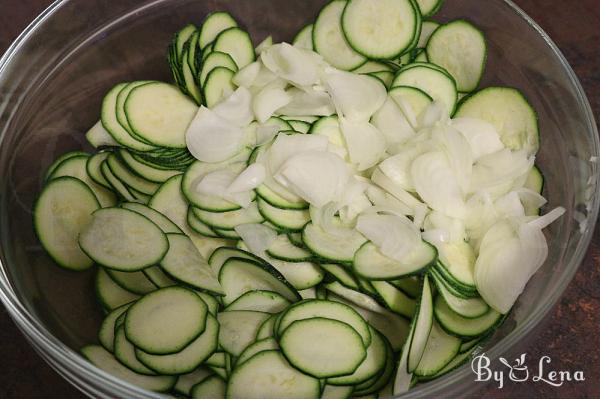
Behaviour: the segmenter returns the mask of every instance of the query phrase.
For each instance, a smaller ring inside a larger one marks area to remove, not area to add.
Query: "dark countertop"
[[[586,382],[577,384],[567,383],[559,389],[540,383],[509,383],[501,390],[491,388],[475,396],[498,399],[509,398],[600,398],[600,230],[597,226],[594,239],[584,262],[562,299],[553,310],[546,327],[539,335],[527,353],[533,360],[545,355],[551,356],[553,370],[584,370]],[[596,118],[600,119],[600,9],[598,0],[513,0],[540,24],[559,46],[579,77],[591,103]],[[51,369],[34,351],[14,325],[4,308],[0,306],[0,398],[11,399],[67,399],[85,397]],[[15,37],[51,2],[47,0],[0,0],[0,53],[4,52]]]

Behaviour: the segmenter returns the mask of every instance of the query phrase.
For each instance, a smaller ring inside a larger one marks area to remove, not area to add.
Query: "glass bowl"
[[[79,355],[78,348],[95,341],[102,314],[95,300],[91,272],[75,273],[58,268],[44,252],[34,234],[32,226],[32,204],[40,190],[45,169],[57,156],[69,150],[89,149],[83,134],[99,117],[100,102],[104,94],[117,82],[141,79],[171,80],[166,58],[166,48],[174,32],[189,21],[199,23],[209,11],[228,10],[249,29],[256,44],[271,33],[276,41],[290,40],[296,31],[314,17],[324,1],[244,0],[64,0],[55,2],[26,29],[0,60],[0,230],[0,298],[31,344],[50,365],[85,394],[101,398],[157,398],[162,396],[142,390],[95,368]],[[597,158],[600,154],[596,127],[588,102],[576,77],[563,56],[547,35],[526,15],[509,0],[448,0],[436,19],[445,20],[467,16],[486,32],[489,45],[489,60],[483,85],[509,85],[522,89],[538,111],[543,144],[538,159],[546,178],[545,196],[549,199],[549,207],[564,206],[568,213],[547,230],[550,250],[548,261],[532,280],[506,323],[485,348],[489,357],[509,356],[525,349],[546,315],[562,294],[581,262],[591,238],[599,207]],[[462,397],[482,387],[475,379],[469,366],[465,365],[449,375],[411,390],[403,397]]]

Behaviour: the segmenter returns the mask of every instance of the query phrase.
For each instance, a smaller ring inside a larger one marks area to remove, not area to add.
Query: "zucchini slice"
[[[208,308],[201,298],[192,291],[179,287],[168,287],[156,291],[145,296],[134,304],[128,309],[125,321],[125,330],[127,338],[138,348],[147,353],[160,355],[177,353],[187,346],[205,331],[207,322]]]
[[[43,247],[54,261],[64,268],[75,270],[83,270],[89,268],[93,265],[93,260],[79,247],[78,238],[80,234],[92,220],[92,214],[100,208],[100,204],[91,190],[85,183],[78,179],[71,177],[61,177],[53,180],[44,188],[34,207],[34,224],[37,235]]]
[[[256,354],[239,366],[235,368],[230,377],[227,387],[227,399],[274,399],[289,398],[320,399],[320,390],[319,380],[304,374],[290,365],[279,351],[268,350]]]
[[[90,345],[81,349],[82,354],[93,364],[97,367],[116,377],[126,381],[141,388],[159,392],[164,392],[168,391],[176,384],[177,376],[148,376],[137,373],[129,369],[114,358],[112,354],[100,346],[96,345]]]
[[[168,241],[165,235],[156,224],[140,214],[123,208],[104,208],[94,212],[92,220],[79,235],[79,245],[86,254],[97,263],[112,269],[127,272],[140,270],[158,263],[165,255],[169,247]]]
[[[361,336],[348,324],[335,320],[324,318],[316,317],[312,318],[294,321],[285,330],[279,340],[283,353],[292,365],[307,374],[317,378],[329,378],[353,374],[367,355]]]

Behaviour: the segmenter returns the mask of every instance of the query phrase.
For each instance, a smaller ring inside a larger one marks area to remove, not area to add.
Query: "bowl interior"
[[[228,10],[249,30],[256,45],[270,33],[276,41],[291,41],[295,32],[314,18],[323,2],[315,0],[295,1],[262,0],[242,1],[225,0],[97,1],[93,7],[80,1],[63,2],[28,35],[0,71],[0,102],[0,215],[2,267],[16,297],[53,335],[74,350],[95,340],[102,314],[94,296],[93,271],[78,273],[63,270],[54,264],[39,245],[32,227],[32,206],[42,186],[45,171],[56,157],[69,150],[90,149],[83,135],[98,119],[102,96],[118,82],[142,79],[172,80],[166,60],[166,48],[176,30],[188,22],[199,23],[209,11]],[[442,21],[463,17],[473,20],[485,32],[488,42],[488,64],[482,86],[505,85],[521,88],[539,113],[542,143],[538,161],[546,179],[545,195],[549,200],[548,208],[563,205],[568,213],[547,230],[550,252],[548,261],[532,280],[509,320],[492,341],[496,354],[509,349],[517,341],[523,343],[523,333],[530,330],[565,288],[585,251],[596,216],[596,165],[589,160],[598,154],[598,142],[587,103],[564,60],[555,53],[551,44],[506,1],[449,0],[436,18]],[[429,385],[441,386],[443,380]]]

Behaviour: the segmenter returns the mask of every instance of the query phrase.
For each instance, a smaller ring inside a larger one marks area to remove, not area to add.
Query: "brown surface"
[[[538,359],[544,355],[550,355],[554,370],[584,370],[586,382],[578,384],[568,383],[557,389],[542,383],[510,384],[500,391],[493,388],[476,396],[499,399],[510,398],[600,398],[600,229],[597,228],[594,240],[584,263],[563,298],[555,308],[545,330],[541,332],[528,352],[530,359]],[[562,50],[578,75],[588,96],[597,119],[600,115],[600,75],[598,71],[600,56],[600,8],[597,0],[514,0],[547,31]],[[4,308],[0,309],[0,399],[80,398],[84,397],[48,367],[31,348],[9,318]],[[29,22],[49,4],[50,0],[0,0],[0,54],[4,51]]]

